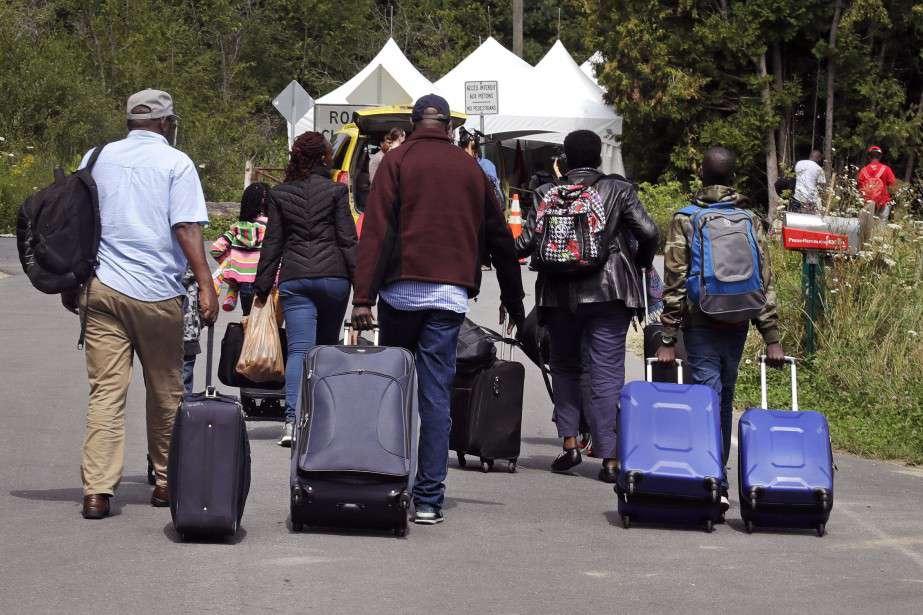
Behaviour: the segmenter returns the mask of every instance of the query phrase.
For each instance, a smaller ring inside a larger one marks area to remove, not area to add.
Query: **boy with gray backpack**
[[[691,204],[675,214],[669,231],[664,254],[663,343],[657,354],[661,362],[672,364],[675,359],[674,345],[679,328],[683,330],[693,383],[707,385],[717,392],[721,400],[721,424],[723,440],[723,462],[726,467],[729,458],[733,417],[733,400],[740,362],[751,321],[756,326],[767,346],[767,362],[776,367],[784,365],[784,354],[780,341],[777,310],[768,257],[768,242],[762,219],[748,208],[749,200],[732,189],[736,160],[734,154],[722,146],[705,151],[701,172],[703,185]],[[722,485],[722,506],[725,511],[729,506],[726,477]]]

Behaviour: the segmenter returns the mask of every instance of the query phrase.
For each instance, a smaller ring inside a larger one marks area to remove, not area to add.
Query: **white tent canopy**
[[[327,105],[370,105],[374,106],[397,105],[410,105],[419,97],[432,92],[439,93],[437,88],[422,74],[410,62],[393,39],[389,39],[378,54],[359,73],[337,88],[316,100],[316,104]],[[312,109],[295,125],[295,136],[314,129],[314,110]]]
[[[599,134],[603,142],[603,161],[602,168],[603,172],[625,174],[620,149],[620,138],[622,131],[622,119],[603,98],[603,91],[577,64],[559,39],[534,68],[535,78],[538,83],[554,85],[543,90],[543,101],[554,113],[573,122],[571,127],[554,135],[543,135],[541,140],[560,143],[568,131],[581,129],[590,130]]]

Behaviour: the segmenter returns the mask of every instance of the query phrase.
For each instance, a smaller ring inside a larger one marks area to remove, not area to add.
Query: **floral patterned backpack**
[[[536,249],[532,261],[532,267],[537,271],[554,274],[583,274],[600,269],[608,259],[608,245],[605,237],[606,213],[600,193],[592,185],[582,184],[557,185],[549,190],[537,207],[535,229]]]

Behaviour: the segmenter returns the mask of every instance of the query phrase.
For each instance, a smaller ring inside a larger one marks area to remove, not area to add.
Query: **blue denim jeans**
[[[191,394],[193,391],[193,386],[194,370],[196,359],[196,354],[184,356],[182,373],[183,377],[184,390],[186,394]]]
[[[616,424],[618,403],[624,380],[625,340],[631,316],[621,301],[578,305],[576,313],[566,308],[542,308],[542,317],[550,332],[550,361],[555,399],[555,421],[560,438],[577,436],[580,430],[581,406],[592,436],[594,456],[614,460],[616,453]],[[581,385],[585,360],[589,365],[590,393],[586,404],[582,404]]]
[[[288,340],[288,351],[285,376],[286,402],[286,421],[294,421],[303,372],[304,361],[307,354],[315,345],[327,345],[336,344],[346,311],[350,290],[350,282],[347,278],[329,277],[325,278],[302,278],[285,281],[279,285],[280,298],[285,318]]]
[[[723,440],[723,463],[726,467],[729,460],[733,422],[733,400],[741,360],[749,328],[744,327],[739,330],[721,330],[709,328],[688,328],[684,330],[684,337],[692,379],[695,384],[707,385],[715,391],[720,398],[721,408],[721,424]]]
[[[380,326],[380,341],[381,345],[402,347],[414,353],[418,385],[420,432],[417,473],[413,496],[417,510],[440,510],[443,505],[448,463],[449,441],[451,426],[450,402],[451,388],[455,373],[457,339],[465,314],[444,310],[403,311],[393,308],[382,299],[377,306]]]
[[[239,294],[238,299],[244,316],[248,316],[250,313],[254,299],[254,289],[252,283],[241,283],[239,286]]]

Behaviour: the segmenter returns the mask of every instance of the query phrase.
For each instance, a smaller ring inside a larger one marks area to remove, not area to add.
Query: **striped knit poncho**
[[[232,225],[230,229],[215,241],[211,248],[211,253],[215,260],[224,265],[224,279],[235,281],[239,283],[253,283],[256,276],[260,253],[266,230],[267,217],[262,216],[251,222],[239,221]]]

